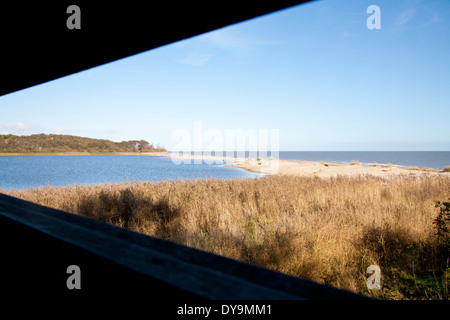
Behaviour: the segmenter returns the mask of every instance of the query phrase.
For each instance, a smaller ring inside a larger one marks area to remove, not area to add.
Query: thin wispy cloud
[[[0,134],[14,134],[21,135],[35,133],[42,129],[42,127],[36,124],[31,124],[20,122],[17,122],[13,123],[4,123],[0,124]]]
[[[439,23],[442,21],[441,17],[437,11],[430,8],[427,4],[423,4],[420,2],[415,2],[411,4],[408,3],[410,6],[406,9],[400,12],[397,16],[394,22],[393,29],[394,33],[398,35],[402,34],[406,29],[418,29]]]
[[[51,128],[42,126],[37,124],[20,122],[15,122],[13,123],[0,123],[0,134],[28,135],[45,133],[43,134],[77,134],[82,132],[76,129],[63,127],[59,127],[59,126]]]
[[[431,17],[424,23],[418,26],[422,27],[425,27],[433,24],[440,23],[441,21],[440,15],[435,11],[430,11],[430,13]]]
[[[202,54],[197,52],[193,52],[186,55],[188,56],[183,59],[178,61],[178,62],[193,66],[200,66],[204,65],[209,61],[210,61],[214,54]]]
[[[252,50],[260,48],[269,45],[273,45],[280,44],[280,41],[269,40],[256,38],[249,36],[240,35],[228,29],[224,29],[208,33],[203,36],[203,39],[210,43],[213,46],[221,49],[234,51],[237,50]]]
[[[210,44],[217,48],[228,50],[245,49],[250,49],[252,46],[252,42],[247,39],[232,34],[232,33],[225,31],[218,31],[212,32],[204,35],[203,39],[207,41]]]
[[[408,23],[409,21],[413,19],[416,13],[416,9],[415,7],[411,7],[401,12],[400,13],[396,20],[396,26],[398,27],[402,27]]]
[[[231,30],[228,28],[214,31],[204,34],[189,42],[186,41],[178,43],[176,47],[187,52],[184,58],[177,60],[177,62],[195,66],[201,66],[206,64],[211,61],[214,56],[226,54],[238,59],[251,56],[255,52],[265,46],[280,44],[280,41],[274,41],[252,37],[252,36],[240,34],[235,28]]]

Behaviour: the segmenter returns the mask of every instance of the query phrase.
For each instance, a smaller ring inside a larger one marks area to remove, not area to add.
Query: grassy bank
[[[86,153],[90,154],[105,153],[110,154],[110,153],[149,152],[164,152],[167,150],[158,146],[156,147],[151,143],[144,140],[135,140],[116,142],[104,139],[98,139],[83,137],[69,135],[45,134],[35,134],[27,136],[18,136],[11,134],[0,135],[0,153],[11,154],[11,153],[20,154],[48,154],[53,155],[56,153]]]
[[[166,181],[111,184],[92,186],[74,186],[63,188],[43,187],[22,192],[14,191],[8,194],[31,201],[110,223],[139,232],[170,240],[207,251],[252,263],[293,275],[386,299],[448,299],[449,255],[445,215],[441,213],[441,224],[434,223],[439,213],[435,200],[446,201],[450,195],[450,179],[444,176],[426,177],[401,177],[386,179],[368,176],[323,179],[315,177],[285,176],[274,175],[255,179]],[[367,290],[365,272],[369,265],[378,265],[381,269],[381,290]]]
[[[97,152],[58,152],[54,153],[0,153],[0,157],[3,156],[75,156],[98,155],[140,155],[161,156],[166,156],[170,155],[166,152],[111,152],[105,153]]]

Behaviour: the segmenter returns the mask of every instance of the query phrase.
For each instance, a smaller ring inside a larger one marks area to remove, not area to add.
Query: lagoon
[[[223,179],[258,177],[262,174],[248,172],[238,168],[223,167],[228,163],[220,164],[174,164],[170,158],[158,156],[126,155],[87,155],[85,156],[16,156],[0,157],[0,188],[6,190],[35,188],[43,186],[91,185],[112,182],[136,181],[143,180],[152,181],[200,178],[208,178],[212,177]]]

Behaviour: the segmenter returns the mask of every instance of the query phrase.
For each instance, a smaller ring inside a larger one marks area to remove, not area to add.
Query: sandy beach
[[[175,161],[189,161],[201,160],[212,163],[234,162],[236,164],[226,166],[240,168],[251,172],[260,173],[268,175],[288,175],[325,177],[347,176],[370,175],[381,177],[387,177],[403,175],[410,176],[435,175],[444,175],[450,177],[450,172],[443,172],[442,170],[430,171],[417,168],[413,169],[406,167],[391,165],[369,165],[338,163],[332,163],[309,161],[275,160],[264,159],[258,162],[254,159],[227,157],[192,155],[180,155],[172,154],[168,157]]]

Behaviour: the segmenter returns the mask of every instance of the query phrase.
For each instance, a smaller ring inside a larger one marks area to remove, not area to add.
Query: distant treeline
[[[100,153],[129,152],[164,152],[167,150],[158,146],[156,147],[152,144],[144,140],[134,140],[118,142],[114,142],[109,140],[88,138],[68,135],[47,134],[36,134],[28,136],[18,136],[9,134],[7,135],[0,135],[0,153],[58,153],[77,152]]]

